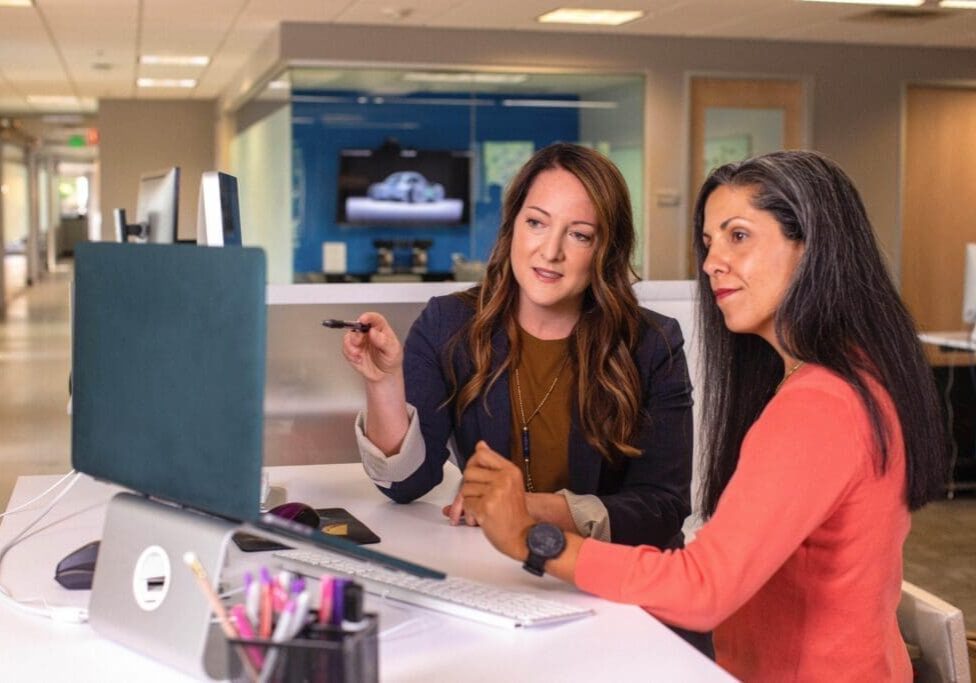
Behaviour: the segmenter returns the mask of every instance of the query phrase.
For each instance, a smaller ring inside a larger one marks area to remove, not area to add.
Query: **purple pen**
[[[338,578],[334,578],[332,587],[333,591],[332,610],[329,623],[333,625],[340,625],[342,621],[345,611],[345,587],[349,581],[348,579]]]

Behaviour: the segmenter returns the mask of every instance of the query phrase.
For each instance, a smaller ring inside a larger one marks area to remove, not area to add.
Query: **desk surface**
[[[919,333],[918,337],[924,343],[957,350],[976,352],[976,343],[973,339],[970,332],[966,331],[936,331]]]
[[[632,680],[651,677],[658,680],[727,681],[731,678],[639,608],[598,600],[550,577],[537,579],[491,548],[478,528],[450,527],[439,510],[452,499],[459,476],[456,469],[448,466],[444,483],[421,500],[405,506],[395,505],[377,492],[358,464],[270,468],[272,485],[286,488],[288,500],[300,500],[319,507],[344,506],[380,535],[383,543],[372,547],[455,574],[592,608],[597,615],[580,621],[540,629],[506,630],[368,597],[367,608],[381,613],[380,669],[382,681],[423,681],[443,679],[448,672],[451,681],[490,681],[541,678],[552,680]],[[145,681],[183,680],[178,672],[97,636],[88,625],[59,624],[0,605],[0,630],[4,635],[3,678],[8,680]],[[83,477],[30,536],[7,553],[0,568],[0,581],[19,599],[38,597],[57,605],[87,605],[89,591],[66,591],[53,581],[53,568],[61,557],[86,542],[100,537],[106,502],[117,489]],[[11,509],[35,496],[57,479],[49,475],[19,478],[9,503]],[[36,517],[36,511],[13,514],[0,525],[0,546]],[[270,561],[265,553],[245,555],[234,550],[229,562],[236,570],[244,563]]]

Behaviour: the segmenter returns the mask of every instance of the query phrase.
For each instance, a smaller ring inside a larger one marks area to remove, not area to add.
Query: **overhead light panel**
[[[882,6],[913,7],[922,6],[926,0],[800,0],[804,2],[831,3],[838,4],[852,4]]]
[[[33,7],[34,4],[33,0],[0,0],[0,7]]]
[[[555,23],[593,25],[614,26],[621,25],[643,17],[645,12],[641,10],[613,10],[578,8],[559,8],[538,17],[537,21],[541,23]]]
[[[449,72],[408,72],[403,75],[403,80],[413,82],[442,83],[469,83],[492,84],[519,84],[525,82],[529,77],[525,74],[489,73],[485,72],[462,73]]]
[[[940,8],[955,9],[976,9],[976,0],[941,0],[939,4]]]
[[[141,88],[185,88],[187,89],[196,87],[197,83],[196,79],[153,78],[141,77],[137,79],[137,86]]]
[[[180,66],[205,66],[209,64],[210,58],[206,56],[196,55],[197,56],[175,55],[142,55],[139,59],[140,64],[147,65]]]

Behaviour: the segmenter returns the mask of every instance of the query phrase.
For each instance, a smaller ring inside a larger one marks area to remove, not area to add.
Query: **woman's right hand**
[[[394,331],[383,316],[374,312],[367,312],[358,317],[358,322],[370,324],[370,328],[365,334],[351,330],[346,332],[343,341],[343,353],[350,365],[355,369],[369,382],[378,383],[396,376],[402,372],[403,358],[402,346]]]

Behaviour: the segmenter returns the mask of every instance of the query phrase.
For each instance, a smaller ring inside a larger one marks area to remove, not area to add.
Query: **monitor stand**
[[[191,569],[183,561],[186,551],[193,551],[213,582],[223,568],[229,541],[237,526],[230,522],[128,493],[119,493],[109,503],[93,581],[88,620],[98,634],[198,678],[225,679],[240,676],[240,662],[231,652]]]

